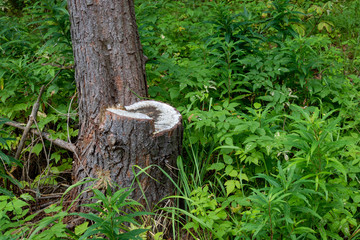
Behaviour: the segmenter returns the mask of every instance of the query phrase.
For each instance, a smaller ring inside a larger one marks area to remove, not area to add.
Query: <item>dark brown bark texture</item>
[[[150,209],[164,197],[169,194],[174,194],[174,186],[169,179],[160,169],[164,169],[171,178],[176,179],[176,170],[172,167],[176,165],[176,160],[181,150],[182,129],[181,120],[171,129],[155,133],[154,124],[154,119],[143,119],[141,120],[115,114],[107,111],[105,115],[105,121],[100,125],[101,132],[99,144],[94,160],[99,164],[103,163],[102,169],[111,169],[111,179],[118,179],[117,183],[124,187],[128,187],[134,179],[133,171],[139,172],[140,169],[133,166],[136,165],[143,169],[151,165],[155,165],[139,175],[137,180],[134,185],[135,189],[131,196],[134,200],[140,200],[144,204],[146,203],[142,196],[143,194],[138,186],[140,185],[142,190],[145,194]]]
[[[79,112],[81,128],[80,136],[92,125],[98,125],[101,117],[102,111],[108,107],[120,104],[123,106],[131,104],[139,100],[136,95],[142,97],[146,97],[147,93],[147,88],[145,76],[145,63],[136,24],[133,0],[68,0],[71,23],[71,30],[76,69],[75,75],[79,97]]]
[[[76,182],[86,177],[99,178],[106,181],[110,178],[122,187],[129,187],[134,178],[132,171],[134,165],[144,168],[153,164],[159,165],[171,175],[171,166],[176,166],[176,158],[180,152],[182,132],[181,120],[171,129],[154,134],[154,120],[144,119],[140,120],[118,115],[107,111],[107,108],[117,106],[127,106],[140,100],[137,96],[147,97],[147,87],[145,75],[145,61],[140,42],[135,19],[134,4],[132,0],[68,0],[68,6],[70,14],[72,39],[75,63],[75,75],[78,92],[80,129],[73,169],[73,181]],[[146,193],[150,208],[166,195],[173,193],[173,187],[168,180],[156,167],[147,172],[158,181],[152,180],[143,173],[139,178],[140,184]],[[80,197],[78,204],[86,203],[91,195],[88,191]],[[131,196],[136,199],[141,198],[141,191],[137,187]],[[73,194],[72,199],[89,185],[81,185]],[[95,187],[102,188],[98,182]]]

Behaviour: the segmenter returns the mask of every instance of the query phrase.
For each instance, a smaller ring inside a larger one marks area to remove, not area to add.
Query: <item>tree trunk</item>
[[[68,6],[70,14],[72,38],[75,62],[75,76],[78,92],[80,129],[77,144],[77,152],[73,168],[73,180],[76,182],[86,177],[98,178],[102,180],[96,183],[95,187],[101,188],[101,185],[111,179],[123,187],[129,187],[134,178],[132,170],[135,165],[144,168],[153,164],[158,165],[170,174],[170,170],[167,166],[174,166],[176,158],[180,151],[182,132],[181,117],[176,110],[172,111],[174,122],[170,128],[156,128],[157,124],[166,113],[161,110],[166,104],[147,107],[135,110],[130,105],[139,101],[139,97],[147,97],[147,87],[145,75],[145,61],[140,42],[135,17],[133,0],[68,0]],[[146,190],[146,196],[151,207],[164,196],[172,193],[173,188],[167,183],[171,182],[163,177],[156,168],[151,168],[145,172],[161,181],[157,182],[143,174],[139,177],[142,188]],[[80,205],[84,203],[89,199],[89,193],[84,193],[79,200]],[[133,193],[132,197],[141,198],[141,192],[138,187]],[[80,193],[87,185],[81,185],[75,194]],[[151,110],[157,112],[156,116],[151,117]],[[145,111],[148,116],[134,111]]]
[[[166,104],[154,101],[141,101],[127,107],[123,110],[116,108],[110,108],[106,110],[104,122],[100,125],[99,148],[97,159],[105,157],[104,161],[105,165],[100,168],[105,169],[111,169],[111,179],[115,179],[123,187],[129,187],[134,179],[133,171],[139,172],[140,168],[145,171],[138,176],[135,185],[135,190],[131,195],[133,199],[137,200],[141,199],[143,204],[147,203],[149,210],[165,196],[173,193],[174,186],[168,177],[176,178],[176,173],[175,169],[177,156],[180,155],[182,134],[181,115],[173,108]],[[168,176],[163,173],[160,168],[166,171]],[[144,192],[146,199],[142,198]]]

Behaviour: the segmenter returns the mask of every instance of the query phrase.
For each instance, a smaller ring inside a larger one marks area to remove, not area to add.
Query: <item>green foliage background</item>
[[[174,237],[186,236],[201,239],[357,239],[360,231],[359,222],[360,193],[359,188],[360,167],[359,148],[359,79],[360,4],[359,0],[337,1],[277,0],[271,1],[255,0],[199,1],[135,0],[137,20],[145,55],[149,58],[146,67],[150,97],[169,103],[182,112],[185,128],[183,156],[178,158],[179,177],[178,186],[179,207],[163,209],[174,214]],[[17,9],[10,1],[0,1],[0,7],[4,10],[0,18],[0,116],[25,122],[41,86],[50,83],[42,100],[38,122],[39,128],[52,134],[54,138],[71,139],[77,136],[76,99],[69,22],[66,1],[25,1],[21,9]],[[45,152],[40,142],[32,141],[30,150],[23,154],[22,160],[32,152],[39,167],[31,172],[25,182],[14,179],[7,174],[12,165],[21,163],[5,155],[12,155],[19,138],[14,129],[4,128],[0,141],[2,145],[0,174],[3,180],[2,188],[7,197],[1,200],[0,212],[18,211],[18,221],[10,229],[20,229],[29,221],[20,210],[4,208],[13,197],[10,187],[31,182],[30,187],[56,184],[63,172],[71,168],[71,156],[59,149],[53,148]],[[76,238],[77,234],[64,233],[65,226],[55,225],[68,237]],[[15,222],[3,214],[1,221]],[[45,173],[49,177],[46,181],[40,176]],[[57,234],[47,236],[53,239]]]

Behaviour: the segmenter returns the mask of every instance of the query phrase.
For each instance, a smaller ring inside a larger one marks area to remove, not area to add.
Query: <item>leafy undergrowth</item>
[[[358,106],[360,97],[359,86],[360,1],[294,1],[281,0],[269,1],[173,1],[161,0],[157,1],[137,0],[135,4],[140,35],[145,54],[149,59],[146,66],[150,97],[170,103],[182,113],[185,127],[184,131],[183,156],[178,158],[179,179],[178,206],[165,208],[173,222],[166,227],[173,228],[174,239],[358,239],[360,231],[360,203],[359,180],[360,175],[359,122]],[[51,82],[44,95],[39,114],[38,127],[52,134],[56,138],[75,140],[77,133],[76,98],[68,16],[65,1],[34,1],[21,10],[22,16],[16,22],[13,7],[3,6],[8,11],[1,15],[0,115],[25,123],[41,86]],[[98,235],[113,239],[122,239],[119,234],[132,234],[144,238],[143,229],[148,229],[148,238],[161,239],[161,230],[152,229],[157,214],[137,217],[116,211],[126,199],[123,190],[103,196],[101,192],[94,192],[101,204],[91,206],[103,213],[98,215],[81,215],[95,223],[89,226],[87,221],[70,232],[61,221],[68,213],[55,203],[47,207],[43,218],[35,217],[28,206],[35,199],[51,193],[58,193],[58,201],[70,183],[71,155],[34,137],[28,144],[19,161],[11,158],[20,139],[17,130],[3,127],[0,156],[2,163],[0,170],[2,193],[0,204],[2,233],[10,239],[24,238],[45,239],[66,238],[75,239]],[[117,220],[137,223],[113,225]],[[109,199],[117,199],[113,204],[105,203]],[[30,189],[30,195],[21,189]],[[115,231],[109,232],[108,225]]]

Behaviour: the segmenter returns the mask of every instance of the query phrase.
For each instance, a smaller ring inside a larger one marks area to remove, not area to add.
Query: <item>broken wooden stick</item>
[[[31,129],[32,124],[36,121],[38,111],[40,106],[40,102],[42,95],[44,91],[57,77],[60,73],[61,73],[62,69],[60,69],[46,86],[42,86],[39,93],[37,100],[34,104],[26,126],[25,127],[19,123],[13,121],[5,122],[5,124],[24,130],[23,134],[20,141],[18,148],[15,155],[15,159],[19,159],[21,153],[25,143],[27,136],[30,131],[34,134],[41,136],[56,145],[72,152],[75,152],[75,145],[72,144],[59,139],[52,139],[50,134],[37,131],[35,129]]]
[[[19,144],[15,155],[15,159],[19,159],[21,153],[27,136],[34,121],[35,119],[36,121],[37,114],[40,104],[40,100],[45,88],[45,86],[42,86],[40,90],[39,96],[38,96],[37,100],[33,106],[32,111],[29,117],[29,119],[25,128]]]
[[[74,152],[76,148],[74,144],[70,143],[67,142],[60,139],[53,139],[51,136],[51,134],[44,132],[38,132],[38,131],[34,129],[30,129],[30,132],[36,135],[40,136],[40,135],[45,139],[46,139],[51,142],[55,145],[60,147],[64,149],[69,151]],[[26,127],[19,123],[14,121],[7,121],[9,122],[5,122],[4,124],[15,127],[20,129],[25,130]]]

